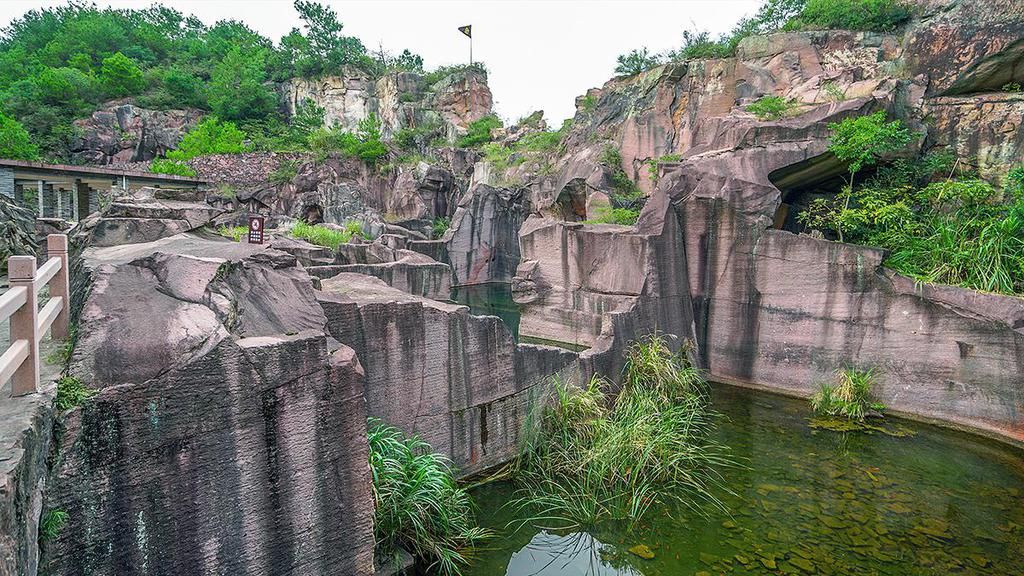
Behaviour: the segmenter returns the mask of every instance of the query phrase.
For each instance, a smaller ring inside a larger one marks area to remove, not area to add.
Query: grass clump
[[[819,392],[812,396],[810,400],[813,410],[820,415],[844,418],[857,421],[862,421],[869,415],[873,413],[879,413],[886,407],[872,400],[871,393],[875,379],[873,370],[860,370],[852,368],[836,370],[836,384],[822,383]]]
[[[381,556],[388,556],[401,546],[442,575],[457,575],[468,561],[473,546],[490,536],[489,532],[477,526],[468,494],[455,483],[449,461],[443,456],[432,452],[429,445],[416,437],[406,438],[401,431],[370,418],[368,428],[369,449],[375,508],[374,526],[376,547]]]
[[[238,242],[240,241],[242,237],[246,236],[248,232],[248,228],[245,226],[232,226],[222,225],[217,228],[217,233],[220,235]]]
[[[48,511],[42,516],[39,527],[39,540],[43,542],[52,540],[57,537],[69,518],[68,512],[60,509],[53,509]]]
[[[305,240],[313,244],[337,250],[339,245],[348,243],[353,237],[358,236],[368,239],[362,228],[362,224],[354,219],[345,222],[340,230],[335,228],[319,225],[311,225],[300,221],[295,223],[290,233],[293,237]]]
[[[760,120],[776,120],[788,115],[791,110],[795,107],[795,103],[782,97],[773,95],[771,96],[764,96],[752,103],[746,106],[746,110],[754,114]]]
[[[447,217],[440,217],[433,220],[431,230],[433,239],[439,239],[450,229],[451,219]]]
[[[90,398],[96,395],[97,391],[89,388],[82,384],[79,379],[72,376],[64,376],[57,380],[57,388],[55,400],[55,406],[58,410],[63,411],[82,405]]]
[[[492,141],[492,131],[503,126],[502,122],[497,116],[489,115],[472,122],[468,126],[468,131],[466,135],[458,139],[457,146],[461,148],[476,148]]]
[[[296,176],[298,172],[299,162],[294,159],[286,159],[279,164],[278,168],[269,174],[268,179],[272,184],[279,185],[283,185],[291,182]]]
[[[192,177],[197,175],[196,171],[182,161],[163,158],[155,158],[150,163],[150,173],[165,174]]]
[[[705,382],[698,370],[689,365],[681,354],[672,352],[663,338],[654,336],[633,343],[628,350],[622,390],[614,401],[604,392],[610,384],[596,377],[582,389],[557,381],[555,398],[543,412],[537,431],[533,433],[517,462],[523,487],[514,505],[528,509],[532,517],[529,521],[560,529],[592,526],[604,520],[626,521],[635,526],[654,506],[677,505],[701,511],[705,505],[723,506],[712,491],[721,484],[717,468],[731,464],[726,449],[709,438],[716,416],[709,406]]]
[[[640,210],[628,208],[622,208],[606,207],[598,210],[595,218],[584,221],[584,224],[614,224],[630,226],[634,225],[637,221],[640,214]]]

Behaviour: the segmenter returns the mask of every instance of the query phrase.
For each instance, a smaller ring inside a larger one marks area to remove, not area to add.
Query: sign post
[[[249,216],[248,221],[248,243],[253,244],[264,244],[264,233],[265,217],[261,216]]]

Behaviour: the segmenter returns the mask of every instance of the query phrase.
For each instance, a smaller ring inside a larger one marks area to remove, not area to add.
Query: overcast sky
[[[326,0],[338,13],[347,34],[359,37],[371,50],[381,45],[393,53],[407,48],[423,56],[427,68],[469,61],[469,40],[456,30],[457,26],[473,24],[473,57],[487,65],[497,111],[505,120],[515,120],[541,108],[553,128],[573,114],[575,97],[611,78],[617,55],[645,45],[654,53],[678,46],[684,28],[710,29],[714,34],[729,30],[739,18],[755,11],[761,0],[594,1],[576,0],[477,1],[431,0]],[[275,41],[301,23],[289,0],[166,0],[162,3],[195,15],[208,24],[224,19],[237,19]],[[53,1],[0,0],[0,19],[5,25],[29,9],[64,4]],[[140,8],[154,3],[148,0],[95,0],[98,5]]]

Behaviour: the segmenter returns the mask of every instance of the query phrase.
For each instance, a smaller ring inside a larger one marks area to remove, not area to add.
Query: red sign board
[[[265,218],[262,216],[250,216],[248,219],[248,243],[253,244],[263,244],[264,240],[264,232]]]

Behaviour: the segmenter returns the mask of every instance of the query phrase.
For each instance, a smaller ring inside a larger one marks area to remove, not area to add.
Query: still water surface
[[[724,472],[733,495],[721,495],[731,512],[713,512],[706,518],[684,511],[658,510],[632,534],[613,524],[573,533],[547,532],[531,526],[512,532],[503,528],[516,517],[504,505],[511,497],[513,486],[495,483],[473,491],[482,524],[503,532],[479,556],[467,573],[472,576],[679,576],[812,574],[833,575],[956,575],[1024,576],[1024,454],[987,440],[916,423],[888,420],[882,432],[837,432],[812,428],[806,402],[715,384],[714,406],[725,415],[717,433],[746,467]],[[639,544],[649,546],[655,558],[642,559],[627,550]]]

